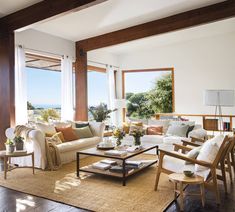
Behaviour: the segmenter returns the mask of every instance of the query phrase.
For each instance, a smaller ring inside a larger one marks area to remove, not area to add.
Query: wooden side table
[[[172,173],[174,174],[170,174],[169,176],[170,182],[171,180],[174,184],[175,199],[177,198],[177,194],[180,194],[180,210],[183,211],[183,197],[187,195],[196,195],[201,196],[202,204],[204,208],[205,202],[204,184],[204,178],[200,176],[196,175],[192,177],[187,177],[183,174],[179,173]],[[183,184],[196,184],[200,185],[200,193],[187,193],[183,191]],[[177,188],[177,184],[179,184],[179,191]]]
[[[10,168],[9,170],[9,166],[11,162],[11,158],[17,157],[21,157],[30,156],[31,154],[32,160],[32,167],[31,167],[33,171],[33,175],[35,173],[34,160],[34,152],[18,153],[8,153],[5,151],[0,151],[0,157],[4,159],[4,179],[7,179],[7,172],[12,170],[18,167]]]

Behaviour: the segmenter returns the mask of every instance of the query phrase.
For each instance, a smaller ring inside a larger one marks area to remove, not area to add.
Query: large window
[[[48,121],[48,119],[60,119],[61,101],[61,63],[59,59],[51,58],[43,56],[32,54],[26,54],[27,91],[28,109],[28,115],[29,121],[37,121],[39,120]]]
[[[137,70],[123,71],[123,96],[126,98],[127,102],[126,116],[132,119],[146,119],[151,117],[155,114],[159,112],[167,112],[169,113],[174,111],[174,73],[173,68],[167,68],[165,69]]]
[[[98,106],[101,104],[102,104],[106,106],[108,105],[108,82],[106,73],[106,69],[101,68],[93,66],[88,66],[88,102],[89,108]],[[93,119],[92,115],[89,112],[88,117],[89,119]]]

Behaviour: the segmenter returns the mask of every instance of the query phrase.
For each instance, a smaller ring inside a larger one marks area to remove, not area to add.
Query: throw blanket
[[[52,170],[50,171],[58,170],[62,165],[59,151],[56,145],[51,142],[49,141],[51,140],[45,139],[46,144],[46,148],[47,164],[47,169]]]
[[[15,128],[14,132],[15,136],[21,136],[26,140],[24,141],[28,141],[28,138],[30,131],[35,130],[32,128],[30,128],[23,125],[17,125]]]

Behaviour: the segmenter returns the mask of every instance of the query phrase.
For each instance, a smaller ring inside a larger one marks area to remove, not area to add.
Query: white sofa
[[[105,126],[105,124],[103,123],[93,122],[89,122],[89,125],[94,137],[88,138],[79,139],[74,141],[67,142],[60,144],[57,145],[58,148],[60,153],[62,164],[68,163],[73,161],[76,160],[76,153],[77,151],[93,147],[97,145],[102,139]],[[47,162],[45,147],[45,136],[43,132],[39,130],[36,129],[29,132],[29,138],[27,142],[25,142],[25,148],[30,151],[34,151],[35,159],[35,167],[39,168],[44,169],[46,168]],[[31,166],[31,161],[30,157],[20,157],[18,158],[13,158],[12,162],[21,166]],[[6,131],[6,135],[9,139],[10,138],[14,137],[14,128],[8,128]]]

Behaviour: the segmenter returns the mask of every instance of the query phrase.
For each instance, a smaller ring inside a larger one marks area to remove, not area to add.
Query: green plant
[[[59,119],[60,117],[57,111],[53,109],[45,109],[41,111],[41,119],[46,122],[48,122],[50,118],[53,119]]]
[[[14,145],[14,143],[11,139],[7,139],[8,140],[4,143],[7,145],[12,146]]]
[[[35,110],[35,108],[28,100],[27,102],[27,109],[30,110]]]
[[[24,138],[20,136],[17,136],[13,139],[15,143],[20,143],[24,142]]]
[[[92,115],[94,120],[98,122],[101,122],[111,117],[110,116],[109,114],[117,110],[117,109],[112,110],[108,109],[107,110],[107,105],[104,103],[100,103],[100,105],[96,106],[92,106],[88,109],[89,111]]]

